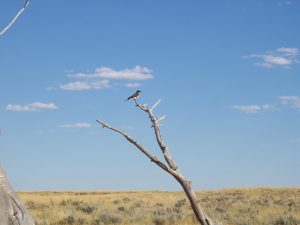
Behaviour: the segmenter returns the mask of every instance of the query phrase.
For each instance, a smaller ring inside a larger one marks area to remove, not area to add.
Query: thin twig
[[[163,154],[166,161],[172,170],[173,169],[174,171],[178,171],[178,167],[172,158],[167,146],[164,142],[161,134],[159,125],[159,121],[153,113],[152,110],[159,104],[161,100],[159,99],[154,105],[151,109],[148,108],[143,105],[139,104],[136,99],[134,99],[135,105],[148,114],[152,124],[152,126],[154,129],[157,142]],[[165,117],[161,118],[164,119],[164,118]]]
[[[156,120],[158,121],[156,122],[159,122],[166,118],[166,116],[164,115],[162,116]]]
[[[197,219],[201,225],[213,225],[212,220],[207,216],[198,202],[197,197],[195,193],[192,188],[192,182],[186,179],[180,172],[178,168],[172,158],[169,152],[168,147],[164,142],[160,131],[159,122],[166,117],[164,116],[158,118],[153,114],[152,110],[159,104],[160,100],[150,109],[145,105],[142,105],[137,102],[135,98],[133,98],[135,105],[148,114],[155,132],[156,139],[159,146],[169,167],[160,161],[150,153],[140,144],[126,133],[107,124],[99,120],[95,120],[100,124],[101,124],[103,128],[107,128],[112,130],[122,135],[131,143],[135,146],[143,153],[153,162],[170,174],[180,183],[184,190],[191,204],[193,210]]]
[[[17,19],[24,11],[28,6],[30,2],[31,1],[27,0],[24,5],[17,14],[9,23],[0,33],[0,36],[4,34],[14,23]]]
[[[112,130],[124,136],[128,141],[134,145],[144,154],[153,162],[155,163],[164,170],[169,173],[173,175],[173,176],[175,175],[173,171],[171,170],[163,163],[154,156],[144,147],[135,140],[130,136],[126,133],[125,132],[111,126],[99,120],[95,120],[104,128],[107,128]]]
[[[150,111],[153,111],[158,105],[161,101],[161,99],[160,99],[151,107]]]

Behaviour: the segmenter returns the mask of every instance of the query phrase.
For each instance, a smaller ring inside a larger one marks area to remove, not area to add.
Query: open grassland
[[[190,205],[183,192],[140,191],[138,192],[109,192],[98,191],[94,192],[21,192],[19,195],[34,218],[37,225],[102,225],[107,224],[130,225],[190,225],[197,224],[194,218]],[[300,188],[256,188],[254,189],[235,189],[216,191],[207,191],[197,192],[200,201],[207,214],[219,224],[226,225],[300,225]]]

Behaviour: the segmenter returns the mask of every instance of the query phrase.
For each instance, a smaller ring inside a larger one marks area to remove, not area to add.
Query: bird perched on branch
[[[136,92],[125,100],[126,101],[133,99],[135,100],[136,99],[140,96],[140,92],[142,91],[138,90]]]

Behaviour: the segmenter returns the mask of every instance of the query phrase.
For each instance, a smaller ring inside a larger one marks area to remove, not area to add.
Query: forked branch
[[[167,166],[155,157],[150,153],[149,152],[149,151],[130,136],[126,133],[109,125],[99,120],[95,120],[104,128],[107,128],[112,130],[122,135],[123,136],[131,143],[135,146],[144,154],[153,162],[159,166],[161,168],[167,172],[170,173],[172,172]]]
[[[30,2],[31,1],[27,0],[24,5],[19,11],[16,15],[3,30],[0,32],[0,36],[2,36],[14,23],[17,19],[24,11],[28,6]]]
[[[147,113],[151,121],[152,125],[152,126],[154,129],[157,142],[163,154],[166,161],[170,167],[172,169],[176,171],[177,169],[178,171],[178,167],[172,158],[167,145],[164,142],[161,134],[159,121],[160,122],[163,118],[164,120],[165,116],[158,118],[154,115],[153,111],[158,105],[161,101],[161,99],[158,100],[150,109],[148,108],[144,105],[139,104],[136,99],[134,99],[136,106],[140,108],[142,110]]]
[[[145,148],[134,139],[126,133],[107,124],[99,120],[95,120],[104,128],[107,128],[116,132],[123,136],[131,143],[136,147],[144,154],[153,162],[165,171],[174,177],[181,185],[187,196],[189,200],[194,213],[198,221],[202,225],[213,225],[212,221],[205,213],[199,203],[196,195],[192,188],[192,182],[186,179],[180,172],[178,168],[172,158],[169,152],[168,146],[164,142],[161,133],[159,124],[161,120],[165,118],[165,116],[160,117],[156,117],[152,111],[157,107],[161,100],[159,100],[149,109],[146,104],[142,105],[137,102],[135,98],[133,98],[135,105],[148,114],[150,120],[154,129],[157,142],[163,154],[166,161],[169,166],[167,166],[159,160],[154,156]]]

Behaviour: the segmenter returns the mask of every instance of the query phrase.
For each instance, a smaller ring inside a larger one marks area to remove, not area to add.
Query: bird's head
[[[137,89],[137,93],[140,93],[142,91],[138,90]]]

